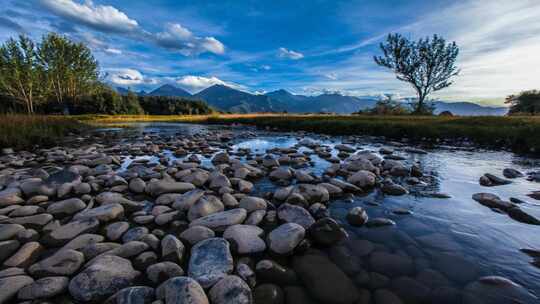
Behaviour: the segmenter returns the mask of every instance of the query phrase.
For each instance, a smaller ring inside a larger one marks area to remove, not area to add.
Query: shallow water
[[[461,288],[470,280],[486,275],[496,275],[506,277],[523,286],[536,296],[540,296],[540,269],[530,264],[533,259],[521,252],[522,248],[540,248],[540,227],[517,222],[505,214],[495,212],[471,199],[473,193],[488,192],[496,194],[506,200],[513,196],[527,202],[519,207],[540,218],[540,202],[525,196],[532,191],[540,189],[540,183],[531,182],[523,178],[514,179],[512,184],[487,188],[479,185],[478,180],[485,172],[501,176],[504,168],[514,168],[523,172],[540,170],[540,160],[520,157],[508,152],[487,151],[483,150],[472,151],[450,148],[431,149],[427,155],[410,154],[395,148],[397,154],[405,157],[408,164],[419,163],[425,172],[434,176],[434,182],[425,189],[417,186],[408,196],[385,196],[375,191],[366,196],[354,197],[353,201],[335,200],[329,203],[331,214],[345,226],[353,242],[358,239],[367,239],[377,246],[383,246],[389,251],[412,259],[417,270],[434,269],[450,279],[455,287]],[[153,132],[170,135],[181,134],[201,134],[208,131],[226,129],[237,134],[247,131],[255,131],[256,137],[234,139],[233,149],[250,148],[254,153],[263,154],[269,149],[277,147],[291,147],[299,141],[293,133],[264,132],[242,127],[207,126],[188,124],[158,123],[138,123],[127,129],[107,129],[107,131],[134,134]],[[356,228],[348,225],[344,218],[348,210],[355,206],[363,206],[371,218],[385,217],[395,221],[397,226],[376,228]],[[313,165],[309,170],[320,176],[330,163],[314,154],[311,158]],[[352,145],[358,149],[378,151],[385,143],[367,139]],[[342,143],[343,137],[324,137],[309,134],[305,136],[330,146]],[[254,184],[258,193],[274,190],[276,186],[264,179]],[[450,199],[431,198],[421,195],[422,189],[450,194]],[[391,212],[397,208],[405,208],[413,212],[408,215],[399,215]],[[171,161],[176,159],[171,152],[165,152]],[[204,158],[203,165],[210,166],[209,158]],[[131,160],[126,159],[122,168],[127,168]],[[367,263],[366,257],[358,257],[363,263]],[[157,162],[157,158],[143,157],[136,158],[150,158],[152,162]],[[310,151],[304,147],[299,151]]]

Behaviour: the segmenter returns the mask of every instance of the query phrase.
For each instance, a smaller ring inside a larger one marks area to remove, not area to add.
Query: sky
[[[540,89],[540,0],[351,0],[347,1],[331,0],[214,1],[162,0],[133,1],[128,0],[0,0],[0,42],[22,33],[37,39],[49,32],[57,32],[88,45],[99,62],[103,79],[115,86],[129,87],[133,90],[151,90],[163,84],[173,84],[194,93],[214,84],[222,84],[253,93],[263,93],[283,88],[293,93],[312,95],[330,91],[355,96],[390,94],[405,97],[415,96],[409,84],[397,80],[392,72],[376,65],[372,56],[381,54],[379,45],[389,33],[400,33],[410,39],[418,39],[435,34],[441,35],[448,41],[455,41],[461,49],[457,65],[461,71],[450,88],[438,92],[431,97],[451,101],[470,101],[488,105],[503,105],[505,96],[529,89]]]

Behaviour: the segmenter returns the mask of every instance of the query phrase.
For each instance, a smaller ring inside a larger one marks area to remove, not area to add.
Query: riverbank
[[[232,124],[237,123],[253,125],[262,128],[277,129],[281,131],[305,131],[333,135],[365,135],[382,136],[395,140],[405,139],[426,144],[438,144],[465,145],[476,144],[496,149],[506,149],[524,153],[540,154],[540,117],[451,117],[429,116],[383,116],[361,115],[294,115],[272,114],[231,114],[227,115],[179,116],[109,116],[105,115],[91,116],[85,116],[78,119],[95,123],[122,123],[152,121],[167,122],[179,122],[221,124]]]
[[[540,117],[455,117],[421,116],[323,115],[250,114],[215,114],[211,115],[88,115],[64,117],[50,116],[34,116],[30,117],[19,115],[2,116],[0,120],[0,147],[28,148],[34,145],[41,145],[53,142],[72,132],[78,132],[87,127],[105,124],[119,126],[135,122],[174,122],[212,124],[247,124],[262,128],[276,129],[282,131],[305,131],[333,135],[362,135],[383,136],[392,140],[407,140],[427,144],[470,145],[475,144],[495,149],[503,149],[523,153],[540,154]]]
[[[66,136],[70,134],[78,134],[89,128],[89,126],[80,122],[79,120],[73,118],[61,116],[27,115],[0,115],[0,148],[29,149],[36,146],[50,146],[61,140]]]

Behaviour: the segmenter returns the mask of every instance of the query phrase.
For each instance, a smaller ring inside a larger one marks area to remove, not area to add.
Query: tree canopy
[[[510,104],[509,113],[511,115],[517,115],[521,114],[532,115],[540,115],[540,91],[536,90],[530,90],[528,91],[524,91],[517,95],[511,95],[506,98],[506,103]]]
[[[449,87],[452,83],[451,78],[459,74],[459,70],[456,66],[457,57],[459,53],[459,49],[455,42],[447,43],[442,37],[435,35],[431,38],[426,38],[415,41],[411,41],[401,35],[397,34],[389,34],[385,42],[380,45],[383,55],[381,56],[374,56],[374,61],[379,65],[392,70],[396,75],[397,79],[407,82],[415,89],[418,98],[415,108],[415,113],[420,114],[426,111],[425,101],[428,95],[434,92]]]

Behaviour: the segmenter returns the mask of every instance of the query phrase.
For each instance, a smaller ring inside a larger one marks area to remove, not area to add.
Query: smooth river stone
[[[218,281],[233,271],[233,259],[230,250],[228,241],[222,238],[210,238],[196,244],[191,250],[191,255],[188,268],[188,275],[198,281],[204,289],[212,286]]]

